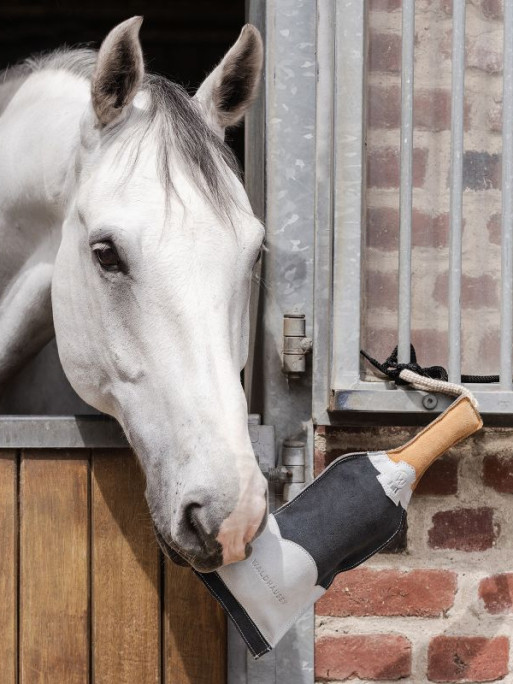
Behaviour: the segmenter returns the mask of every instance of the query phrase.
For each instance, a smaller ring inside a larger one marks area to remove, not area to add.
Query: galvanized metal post
[[[265,30],[266,58],[265,79],[265,119],[263,127],[265,140],[265,179],[253,165],[262,153],[262,135],[246,137],[247,178],[250,196],[258,204],[264,198],[267,251],[263,258],[262,275],[265,285],[260,291],[259,315],[252,377],[251,410],[262,414],[263,422],[275,427],[278,446],[286,439],[299,439],[307,444],[306,481],[312,478],[313,462],[312,399],[310,361],[306,361],[306,372],[298,378],[288,378],[282,372],[283,315],[293,310],[305,314],[307,338],[312,336],[313,304],[315,157],[316,68],[316,42],[317,14],[316,3],[306,0],[249,0],[248,20]],[[313,612],[309,611],[289,632],[275,650],[257,662],[247,658],[245,680],[232,678],[230,684],[244,681],[250,684],[309,684],[313,683]],[[256,121],[263,111],[254,108],[247,124],[250,131],[255,130]]]

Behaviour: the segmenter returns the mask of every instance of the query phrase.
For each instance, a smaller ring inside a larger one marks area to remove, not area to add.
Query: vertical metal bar
[[[244,173],[245,185],[252,208],[256,216],[265,223],[265,141],[266,131],[265,108],[265,87],[262,81],[257,99],[245,117],[245,156]],[[248,356],[244,372],[244,388],[250,413],[254,402],[256,402],[259,389],[257,377],[257,338],[260,322],[258,317],[259,309],[262,269],[262,259],[254,270],[254,277],[251,284],[250,307],[249,315],[250,327]],[[265,18],[266,14],[265,0],[246,0],[246,20],[258,28],[265,43]]]
[[[365,97],[365,3],[360,0],[336,0],[334,25],[335,35],[334,75],[335,79],[334,127],[333,152],[335,160],[334,164],[333,249],[333,330],[332,349],[334,350],[331,381],[334,388],[352,388],[360,382],[360,343],[362,260],[362,232],[365,180],[365,157],[364,153],[365,127],[364,101]]]
[[[332,296],[331,282],[332,276],[333,207],[334,197],[334,109],[335,57],[335,32],[336,0],[317,0],[318,21],[317,26],[317,95],[315,134],[316,146],[315,238],[314,255],[314,331],[313,338],[315,342],[312,361],[312,416],[315,424],[330,424],[327,412],[330,392]]]
[[[401,170],[400,195],[399,265],[398,322],[398,360],[402,363],[410,362],[411,316],[411,227],[412,205],[413,171],[413,106],[414,60],[415,6],[414,0],[404,0],[402,12],[402,70],[401,93],[401,141],[400,148]]]
[[[513,309],[513,159],[513,0],[505,0],[504,9],[503,99],[502,158],[502,230],[501,253],[501,327],[500,350],[500,382],[502,390],[512,390]]]
[[[453,5],[452,83],[451,122],[451,183],[450,210],[451,218],[449,256],[448,320],[449,340],[449,381],[460,382],[461,376],[461,296],[462,229],[463,155],[465,49],[465,20],[466,4],[465,0],[454,0]]]

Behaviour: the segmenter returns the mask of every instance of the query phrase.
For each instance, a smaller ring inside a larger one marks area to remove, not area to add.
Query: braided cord
[[[453,396],[466,396],[475,408],[478,409],[478,403],[472,392],[465,387],[461,385],[432,378],[426,376],[422,376],[408,369],[402,369],[399,376],[402,380],[410,384],[417,389],[430,392],[437,392]]]

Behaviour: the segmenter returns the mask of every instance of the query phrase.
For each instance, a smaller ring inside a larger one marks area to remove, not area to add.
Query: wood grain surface
[[[22,453],[20,471],[20,681],[24,684],[47,683],[86,684],[89,674],[88,611],[88,465],[87,452],[65,453],[61,452],[40,451]]]
[[[166,560],[165,574],[164,613],[164,668],[166,684],[226,684],[226,621],[223,611],[191,569],[178,566]]]
[[[17,646],[17,537],[17,467],[15,451],[0,451],[0,598],[0,657],[2,682],[6,684],[15,684],[16,680]]]
[[[151,522],[144,496],[144,479],[133,455],[126,450],[102,452],[94,450],[92,458],[92,554],[93,600],[93,668],[95,684],[157,684],[160,680],[160,603],[159,594],[160,556],[158,546],[153,534]]]
[[[226,626],[224,614],[192,571],[162,560],[144,497],[144,478],[134,457],[128,450],[78,451],[71,452],[35,450],[22,453],[18,462],[16,452],[0,450],[0,684],[196,684],[226,684]]]

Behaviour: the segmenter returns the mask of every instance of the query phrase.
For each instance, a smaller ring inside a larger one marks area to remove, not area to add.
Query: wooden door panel
[[[2,682],[6,684],[15,684],[16,680],[17,644],[17,617],[16,613],[17,601],[17,465],[16,453],[12,451],[0,451],[0,598],[0,657]]]
[[[32,451],[23,452],[18,461],[14,451],[0,451],[0,634],[1,684],[24,684],[89,684],[216,684],[226,683],[226,627],[224,614],[192,571],[164,561],[155,539],[144,496],[144,479],[134,457],[127,451]]]
[[[164,614],[164,667],[166,684],[226,684],[226,621],[223,611],[191,569],[178,566],[166,560],[165,573]]]
[[[87,452],[68,453],[42,451],[22,453],[20,472],[20,679],[23,684],[66,682],[66,684],[87,684],[89,677],[88,590],[89,540],[88,527],[88,463]]]
[[[144,478],[134,456],[126,450],[116,452],[93,451],[92,459],[92,540],[93,612],[93,667],[95,684],[158,684],[160,677],[160,554],[152,529],[151,521],[144,497]]]

